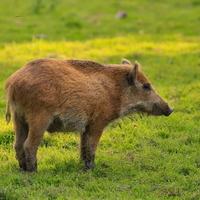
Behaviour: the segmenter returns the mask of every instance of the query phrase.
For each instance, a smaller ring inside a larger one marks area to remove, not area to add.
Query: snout
[[[163,104],[165,105],[161,104],[155,103],[153,106],[152,114],[155,115],[160,116],[158,115],[163,115],[168,116],[173,112],[174,108],[169,106],[167,105],[169,104]]]
[[[169,107],[168,110],[163,114],[166,116],[168,116],[173,112],[174,108],[173,107]]]

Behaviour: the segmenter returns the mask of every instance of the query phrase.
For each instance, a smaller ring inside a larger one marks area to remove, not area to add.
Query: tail
[[[5,116],[7,124],[9,124],[9,123],[11,119],[10,106],[9,94],[7,98],[9,99],[7,99],[6,112]]]
[[[5,116],[7,124],[9,124],[9,123],[11,119],[11,114],[10,110],[11,100],[12,99],[11,95],[13,92],[13,90],[10,84],[8,84],[8,81],[5,86],[5,88],[7,95],[7,96],[6,111]]]

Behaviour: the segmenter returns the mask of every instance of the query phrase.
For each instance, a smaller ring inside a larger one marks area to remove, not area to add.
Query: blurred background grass
[[[88,40],[88,39],[109,37],[124,36],[128,34],[135,35],[147,35],[154,36],[155,40],[164,35],[178,35],[182,39],[186,36],[199,36],[200,32],[200,19],[199,15],[200,9],[200,2],[197,0],[185,0],[181,1],[177,0],[169,1],[165,0],[161,1],[157,0],[153,1],[143,0],[139,1],[123,0],[125,1],[113,0],[106,1],[74,0],[37,0],[33,1],[29,0],[7,0],[9,1],[0,0],[0,23],[1,27],[0,36],[0,40],[2,44],[10,42],[24,42],[30,41],[34,38],[43,38],[46,40],[57,41],[64,40],[68,41],[81,40]],[[120,11],[126,11],[126,17],[122,18],[116,19],[116,14]]]

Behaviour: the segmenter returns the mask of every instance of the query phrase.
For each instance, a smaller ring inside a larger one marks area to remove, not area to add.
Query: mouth
[[[147,110],[147,108],[142,106],[140,106],[136,108],[134,108],[137,113],[146,113],[147,115],[160,116],[164,115],[165,116],[169,116],[174,110],[174,108],[167,105],[163,108],[164,107],[161,107],[155,103],[154,105],[153,103],[153,106],[151,110]]]

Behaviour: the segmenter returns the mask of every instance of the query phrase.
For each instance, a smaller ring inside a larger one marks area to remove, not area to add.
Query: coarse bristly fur
[[[80,144],[81,158],[85,163],[83,170],[93,169],[95,153],[96,149],[105,126],[115,119],[128,115],[134,112],[143,112],[154,115],[170,115],[173,110],[155,91],[148,79],[140,70],[139,64],[136,62],[133,66],[128,60],[123,59],[121,64],[114,64],[106,65],[88,60],[67,60],[45,59],[38,59],[30,62],[16,72],[8,78],[5,87],[7,94],[7,100],[6,119],[9,124],[11,116],[10,111],[10,105],[12,108],[15,133],[15,142],[14,146],[19,165],[25,171],[37,171],[37,160],[36,156],[38,147],[45,131],[52,132],[67,132],[76,131],[80,133]]]

